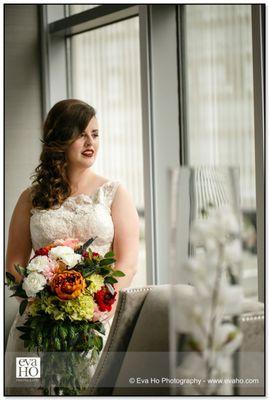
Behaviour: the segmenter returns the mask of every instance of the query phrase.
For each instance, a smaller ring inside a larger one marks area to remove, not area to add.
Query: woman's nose
[[[90,143],[91,145],[92,137],[90,135],[86,135],[85,143],[86,141],[86,143]]]

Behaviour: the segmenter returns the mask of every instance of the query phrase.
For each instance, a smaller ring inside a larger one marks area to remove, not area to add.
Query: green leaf
[[[87,342],[89,349],[94,347],[95,346],[95,342],[94,338],[95,339],[93,335],[90,335],[88,338],[88,344]]]
[[[64,340],[68,336],[68,332],[67,328],[62,325],[60,325],[58,329],[60,337]]]
[[[93,274],[93,271],[89,269],[85,270],[82,272],[83,277],[85,278]]]
[[[56,325],[54,325],[52,329],[52,336],[55,337],[58,335],[58,326]]]
[[[25,298],[27,299],[28,297],[26,294],[25,290],[21,288],[23,287],[19,286],[14,294],[9,297],[13,297],[15,296]]]
[[[95,324],[94,329],[100,333],[103,334],[105,334],[105,329],[103,323],[99,322]]]
[[[91,355],[91,360],[92,360],[96,363],[98,359],[99,354],[98,350],[94,349],[93,348]]]
[[[118,282],[116,279],[111,276],[109,276],[105,278],[104,282],[107,283],[113,284]]]
[[[113,258],[107,258],[102,260],[101,260],[99,264],[101,266],[111,265],[111,264],[115,263],[116,260]]]
[[[115,255],[113,251],[109,251],[111,252],[107,252],[104,256],[104,258],[114,258]]]
[[[11,289],[9,290],[16,291],[18,289],[19,285],[16,285],[8,287]]]
[[[16,328],[16,329],[20,331],[25,333],[28,332],[29,332],[29,327],[21,326]]]
[[[103,276],[108,275],[109,271],[110,273],[110,268],[106,268],[102,267],[103,268],[97,269],[99,270],[95,272]]]
[[[55,349],[59,351],[60,349],[61,351],[61,342],[59,338],[60,337],[55,337],[54,339],[54,343]]]
[[[30,339],[30,338],[29,334],[24,333],[24,334],[20,336],[20,340],[21,339],[25,341]]]
[[[125,273],[123,271],[119,270],[114,270],[114,273],[113,271],[112,276],[116,276],[121,277],[125,276]]]
[[[98,351],[101,351],[103,346],[103,340],[101,336],[97,335],[95,335],[94,338],[94,344]]]
[[[32,319],[30,323],[31,328],[35,329],[39,324],[39,320],[36,318],[34,319]]]
[[[19,264],[15,264],[15,268],[18,273],[23,277],[25,276],[25,268],[22,268]]]
[[[43,336],[41,332],[38,332],[37,337],[37,342],[39,346],[41,346],[43,341]]]
[[[7,272],[6,273],[7,282],[9,286],[14,285],[15,281],[15,278],[11,273]]]
[[[25,301],[22,301],[19,308],[19,312],[21,316],[22,316],[28,304],[28,300],[23,300]]]
[[[94,261],[90,259],[86,259],[85,264],[87,267],[94,268],[95,266],[94,262],[92,262]]]

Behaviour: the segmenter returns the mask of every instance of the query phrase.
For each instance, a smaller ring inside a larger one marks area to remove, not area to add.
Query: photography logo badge
[[[40,378],[40,357],[16,357],[16,378],[21,379],[29,379]]]

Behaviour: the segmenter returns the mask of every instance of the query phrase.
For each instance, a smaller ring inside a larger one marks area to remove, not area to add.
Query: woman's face
[[[84,131],[80,135],[69,147],[66,154],[68,162],[73,166],[83,167],[87,168],[92,166],[96,158],[99,146],[99,134],[98,123],[95,116],[91,118],[91,119],[88,125]]]

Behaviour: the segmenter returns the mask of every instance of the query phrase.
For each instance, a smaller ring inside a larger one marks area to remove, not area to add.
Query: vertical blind
[[[140,214],[140,249],[139,270],[133,284],[142,285],[146,283],[144,219],[143,161],[142,134],[142,118],[140,84],[139,17],[135,17],[79,34],[71,37],[71,64],[72,96],[85,101],[96,109],[100,133],[100,149],[94,169],[97,173],[111,179],[119,180],[129,191]]]
[[[100,139],[101,143],[99,156],[95,166],[99,173],[124,182],[134,197],[136,206],[140,209],[144,209],[143,186],[142,130],[140,86],[139,28],[137,17],[83,33],[72,37],[71,42],[73,95],[91,104],[97,111],[97,116],[100,126]]]
[[[185,62],[187,129],[189,153],[189,164],[194,165],[226,165],[240,167],[240,184],[241,204],[244,210],[256,209],[255,194],[254,121],[253,100],[253,83],[251,9],[251,5],[187,5],[185,9]]]

